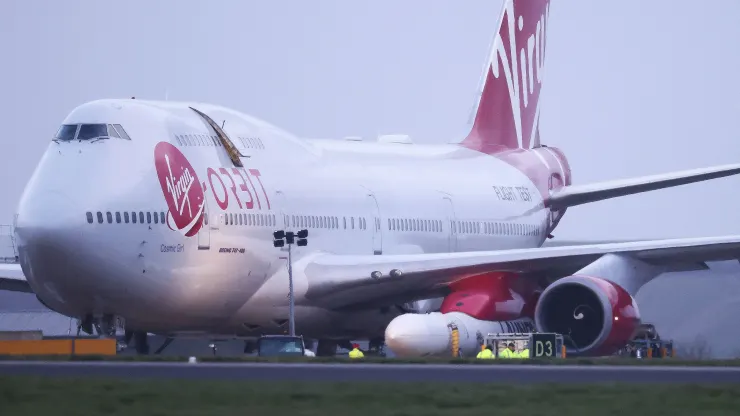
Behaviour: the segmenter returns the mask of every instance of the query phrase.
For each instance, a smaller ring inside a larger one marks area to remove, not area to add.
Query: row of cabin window
[[[402,219],[392,218],[388,220],[388,229],[394,231],[409,231],[432,232],[442,232],[442,227],[443,225],[441,220],[410,219]]]
[[[95,216],[99,224],[106,222],[110,224],[114,223],[114,217],[115,219],[115,223],[129,223],[166,224],[166,217],[164,212],[141,212],[105,212],[105,214],[101,212],[96,212]],[[92,212],[86,212],[86,218],[88,223],[92,224],[95,219]],[[205,218],[205,225],[209,224],[207,218]]]
[[[267,226],[274,227],[276,224],[276,219],[274,214],[264,214],[228,213],[226,214],[222,214],[222,222],[226,225],[253,226]]]
[[[499,235],[510,235],[533,236],[539,235],[540,230],[536,225],[516,223],[480,222],[476,221],[453,221],[453,232],[461,234],[476,234]]]
[[[217,136],[211,136],[203,134],[183,134],[174,136],[180,146],[206,146],[217,147],[222,146]]]
[[[238,137],[238,138],[242,143],[245,148],[250,148],[263,149],[265,148],[263,143],[261,139],[259,138]]]
[[[490,222],[464,221],[453,221],[453,232],[460,234],[485,234],[494,235],[498,234],[511,235],[536,236],[539,232],[538,226],[527,224],[517,224]],[[392,231],[438,232],[443,232],[443,222],[439,220],[411,219],[399,219],[393,218],[388,220],[388,229]]]
[[[340,220],[338,217],[330,216],[295,215],[294,215],[290,216],[286,216],[286,223],[290,223],[292,228],[310,228],[333,229],[340,229]],[[365,218],[359,217],[348,217],[343,217],[341,221],[343,229],[358,229],[362,230],[367,229],[367,224]]]

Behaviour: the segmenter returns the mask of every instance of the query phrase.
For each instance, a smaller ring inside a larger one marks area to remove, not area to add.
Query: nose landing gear
[[[118,338],[118,334],[119,330],[123,330],[123,337],[119,341],[119,350],[126,349],[133,339],[136,353],[143,355],[149,354],[148,334],[144,331],[125,330],[125,325],[122,318],[116,316],[111,314],[105,314],[101,316],[96,316],[92,314],[86,314],[83,318],[78,320],[77,331],[77,337],[83,332],[89,335],[96,335],[102,338]],[[159,353],[172,342],[169,338],[162,347],[156,352]]]
[[[78,319],[77,332],[78,337],[83,331],[89,335],[95,335],[94,332],[100,337],[107,338],[115,337],[118,329],[122,327],[120,319],[114,315],[110,314],[105,314],[101,316],[96,316],[92,314],[86,314],[82,319]]]

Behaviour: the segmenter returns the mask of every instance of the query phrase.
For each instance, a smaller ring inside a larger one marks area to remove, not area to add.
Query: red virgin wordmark
[[[171,229],[180,231],[184,235],[189,237],[195,235],[203,225],[204,193],[197,175],[187,158],[174,146],[166,142],[161,142],[156,145],[154,153],[155,166],[164,197],[168,205],[167,224]]]

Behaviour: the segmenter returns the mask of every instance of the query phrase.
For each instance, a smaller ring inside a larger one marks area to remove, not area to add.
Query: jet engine
[[[545,289],[538,300],[535,310],[535,320],[538,332],[553,332],[563,334],[568,354],[593,356],[598,355],[610,355],[628,342],[641,323],[639,311],[635,300],[625,289],[618,285],[602,278],[578,275],[574,275],[557,280]]]

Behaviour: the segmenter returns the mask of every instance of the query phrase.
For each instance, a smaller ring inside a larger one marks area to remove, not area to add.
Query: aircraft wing
[[[3,263],[0,263],[0,290],[22,292],[33,293],[21,269],[20,264],[14,263],[7,264]]]
[[[687,184],[734,175],[740,173],[740,164],[731,164],[690,170],[626,179],[579,185],[572,185],[558,189],[551,196],[545,200],[545,206],[555,210],[606,199]]]
[[[400,255],[348,255],[320,254],[302,265],[307,281],[306,298],[312,303],[335,309],[375,307],[421,299],[444,296],[449,284],[467,277],[487,272],[504,271],[517,273],[524,278],[564,277],[576,272],[605,254],[618,253],[632,256],[647,263],[662,267],[665,272],[691,271],[709,269],[705,262],[740,259],[740,235],[723,237],[673,239],[524,249],[474,252]],[[392,275],[391,270],[401,271],[400,275]],[[380,272],[380,276],[372,277],[375,271]]]

